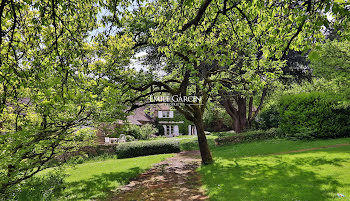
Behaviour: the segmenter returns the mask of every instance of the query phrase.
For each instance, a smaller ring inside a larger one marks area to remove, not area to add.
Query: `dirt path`
[[[200,176],[195,170],[200,164],[200,158],[199,151],[187,151],[185,152],[180,152],[175,156],[155,165],[155,166],[135,179],[130,181],[129,184],[118,189],[117,193],[109,197],[107,200],[129,201],[153,200],[159,201],[166,200],[207,200],[208,198],[200,188],[201,187]]]
[[[350,144],[335,144],[337,145],[332,145],[319,147],[304,149],[289,151],[285,152],[281,152],[272,154],[269,155],[279,155],[283,154],[296,153],[308,151],[323,149],[328,148],[332,148],[345,146],[349,146]]]

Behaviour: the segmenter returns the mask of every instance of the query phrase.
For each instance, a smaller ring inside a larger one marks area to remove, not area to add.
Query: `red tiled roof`
[[[147,107],[148,106],[144,106],[139,108],[138,108],[134,110],[133,114],[127,116],[127,122],[131,124],[140,125],[141,125],[146,122],[151,122],[154,120],[146,114],[145,111]],[[125,121],[119,120],[118,119],[117,124],[125,124]]]
[[[151,105],[140,107],[134,110],[133,114],[127,116],[127,121],[132,124],[138,125],[142,125],[144,123],[151,122],[153,121],[152,117],[148,114],[146,114],[146,110],[149,110],[149,113],[155,115],[156,115],[155,112],[160,110],[163,111],[167,111],[171,110],[170,106],[169,106],[165,104],[158,104],[156,105]],[[125,121],[119,120],[117,120],[116,124],[125,124]]]

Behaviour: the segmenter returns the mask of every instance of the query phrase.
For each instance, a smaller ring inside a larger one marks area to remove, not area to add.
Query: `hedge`
[[[135,142],[125,143],[121,144],[116,147],[116,151],[118,158],[128,158],[140,156],[152,155],[156,154],[175,153],[180,152],[180,147],[179,142],[165,141],[151,141],[147,142]]]
[[[215,141],[217,145],[230,144],[236,144],[246,142],[251,142],[255,141],[271,139],[278,138],[283,136],[283,134],[279,128],[272,128],[268,130],[258,130],[250,131],[242,133],[232,136],[226,136],[217,138]]]
[[[333,138],[350,136],[350,108],[339,104],[342,98],[336,95],[322,92],[314,92],[310,93],[303,93],[281,97],[279,108],[280,118],[280,127],[287,136],[301,139],[324,138]]]

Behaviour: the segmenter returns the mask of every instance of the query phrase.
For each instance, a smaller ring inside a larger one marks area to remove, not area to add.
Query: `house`
[[[184,116],[176,111],[166,104],[159,104],[155,105],[149,105],[141,107],[135,109],[132,115],[127,116],[126,121],[118,120],[113,124],[102,124],[103,129],[99,129],[97,135],[98,139],[98,143],[102,144],[106,142],[106,137],[113,132],[116,128],[126,124],[132,124],[140,126],[146,124],[153,124],[160,128],[158,135],[169,137],[173,137],[181,135],[197,135],[196,126],[192,125],[190,121],[186,120]],[[117,139],[108,138],[107,141],[109,142]]]
[[[183,124],[185,122],[183,121],[178,121],[174,120],[174,111],[168,106],[160,105],[156,107],[158,107],[158,110],[156,110],[156,118],[158,118],[158,122],[163,128],[163,135],[168,137],[179,136],[180,134],[179,124]]]
[[[197,135],[197,131],[194,125],[190,125],[192,123],[185,119],[183,115],[174,110],[169,106],[165,104],[159,104],[157,105],[153,105],[153,115],[154,113],[153,119],[157,119],[159,124],[163,127],[163,133],[160,135],[163,135],[167,137],[171,137],[188,134],[189,135]]]

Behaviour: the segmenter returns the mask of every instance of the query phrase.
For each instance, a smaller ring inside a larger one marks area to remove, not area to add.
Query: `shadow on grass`
[[[252,201],[257,200],[267,200],[271,201],[288,200],[315,200],[322,201],[330,198],[337,193],[336,190],[340,185],[337,181],[331,178],[323,178],[313,172],[301,169],[296,165],[284,162],[270,163],[266,162],[260,163],[253,160],[237,160],[235,163],[229,164],[223,166],[218,163],[211,165],[202,167],[200,170],[203,182],[206,186],[209,192],[210,200],[227,200],[229,197],[231,201],[240,200],[248,200]],[[327,161],[322,161],[322,163],[327,163]]]
[[[307,165],[313,166],[326,165],[331,165],[339,167],[342,167],[344,162],[348,162],[349,160],[344,159],[340,158],[328,159],[319,157],[315,158],[309,157],[305,157],[301,158],[298,158],[293,160],[293,162],[297,165],[302,165],[300,166]]]
[[[67,189],[64,196],[63,195],[64,200],[87,200],[106,197],[108,194],[112,193],[111,190],[117,189],[113,183],[118,183],[121,185],[127,184],[130,179],[135,177],[145,170],[138,168],[132,168],[127,171],[123,172],[117,172],[107,173],[96,175],[89,179],[76,182],[71,182],[67,184]]]

